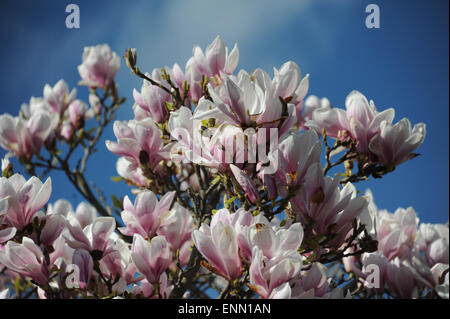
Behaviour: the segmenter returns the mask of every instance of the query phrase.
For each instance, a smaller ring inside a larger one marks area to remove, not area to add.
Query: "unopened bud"
[[[137,57],[136,48],[131,48],[127,50],[126,50],[124,58],[128,67],[134,70],[136,66],[137,61]]]

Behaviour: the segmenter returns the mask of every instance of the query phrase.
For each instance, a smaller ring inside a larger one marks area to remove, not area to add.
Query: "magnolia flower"
[[[192,239],[199,252],[202,254],[213,268],[216,273],[219,274],[227,279],[235,279],[240,277],[242,269],[242,265],[239,253],[237,237],[234,228],[231,226],[220,221],[210,226],[206,224],[202,224],[199,230],[194,230],[192,234]]]
[[[112,250],[111,237],[116,227],[115,219],[111,217],[98,217],[92,224],[82,228],[80,224],[76,219],[67,224],[69,232],[66,236],[67,245],[74,249],[84,249],[90,252],[94,259],[101,259],[101,257],[108,254]]]
[[[330,226],[334,224],[333,231],[337,236],[331,241],[338,246],[343,243],[346,236],[352,228],[352,222],[362,214],[367,207],[369,201],[363,196],[356,197],[356,188],[349,182],[341,189],[339,186],[339,179],[323,175],[321,164],[316,162],[311,165],[305,176],[303,185],[291,201],[297,216],[297,220],[308,222],[308,218],[314,220],[313,228],[315,233],[324,235],[328,234]],[[302,216],[307,214],[309,218]]]
[[[147,179],[144,175],[142,169],[139,167],[135,167],[136,165],[131,161],[124,157],[120,157],[116,163],[116,169],[117,173],[129,183],[139,186],[146,187],[148,183]]]
[[[381,122],[380,127],[380,133],[370,140],[369,147],[370,151],[375,157],[374,161],[387,164],[398,165],[416,156],[413,152],[416,149],[423,143],[426,135],[426,126],[422,123],[417,124],[412,128],[409,120],[405,118],[394,125],[386,121]]]
[[[98,215],[97,210],[90,204],[86,202],[82,202],[77,205],[75,212],[71,209],[68,211],[67,216],[67,220],[72,224],[74,224],[78,223],[82,229],[94,222]]]
[[[4,209],[3,207],[4,214],[3,223],[21,230],[31,222],[36,212],[46,204],[51,194],[51,178],[48,178],[44,184],[37,178],[33,176],[27,182],[21,174],[15,174],[8,178],[0,177],[0,200],[6,200],[3,203]]]
[[[202,134],[202,123],[198,120],[193,120],[191,111],[186,107],[181,107],[178,111],[172,112],[169,121],[169,128],[172,137],[177,141],[175,145],[172,145],[171,154],[171,159],[175,161],[180,161],[186,159],[195,163],[215,168],[223,172],[228,172],[230,163],[244,163],[248,152],[244,141],[246,140],[245,132],[240,128],[233,125],[224,124],[214,130],[205,129]]]
[[[282,105],[278,97],[271,94],[274,89],[270,87],[269,88],[261,87],[261,84],[245,71],[242,69],[236,77],[226,77],[219,86],[213,87],[210,83],[208,86],[208,91],[211,97],[212,101],[208,100],[203,97],[200,99],[193,115],[193,120],[206,120],[210,118],[214,118],[217,124],[226,123],[239,126],[243,128],[251,127],[278,128],[280,121],[284,120],[279,130],[278,135],[280,136],[291,129],[296,121],[295,108],[294,104],[288,104],[284,115]]]
[[[398,208],[395,213],[391,214],[386,211],[379,212],[379,216],[377,222],[377,230],[378,250],[382,251],[388,260],[392,260],[396,257],[407,258],[411,258],[411,248],[413,247],[415,238],[417,236],[418,220],[416,213],[412,207],[406,209]]]
[[[237,181],[244,191],[245,195],[249,198],[250,202],[254,204],[255,203],[260,200],[259,199],[259,194],[254,184],[251,179],[244,171],[240,169],[236,166],[231,164],[230,168],[233,174]]]
[[[139,164],[146,165],[153,169],[165,156],[163,150],[163,142],[161,138],[161,133],[154,123],[150,118],[146,120],[138,121],[133,120],[126,122],[115,121],[114,126],[114,133],[117,138],[117,142],[107,140],[106,143],[108,150],[117,155],[126,157],[133,164],[133,168],[137,168]]]
[[[63,230],[66,225],[66,221],[64,216],[55,214],[56,215],[47,215],[45,218],[45,225],[42,230],[40,236],[40,242],[46,246],[52,245],[55,240],[59,237]]]
[[[302,121],[303,101],[307,93],[309,86],[309,74],[302,78],[299,66],[294,61],[289,61],[284,63],[279,70],[274,67],[274,75],[273,79],[264,71],[260,69],[255,70],[252,75],[258,83],[260,87],[264,89],[266,95],[270,95],[272,99],[277,99],[281,97],[283,99],[287,102],[295,105],[295,118],[297,123],[301,125]],[[270,112],[274,112],[274,110],[267,110]],[[290,124],[296,124],[294,122]]]
[[[308,298],[319,297],[323,297],[328,291],[329,286],[328,273],[328,268],[319,262],[315,262],[308,271],[291,280],[291,298],[299,299]]]
[[[168,119],[169,113],[166,106],[166,102],[171,102],[171,95],[162,89],[157,86],[152,85],[149,81],[144,80],[140,94],[135,88],[133,91],[133,96],[137,105],[143,110],[147,112],[155,121],[159,123],[164,122]]]
[[[325,97],[320,99],[314,95],[310,95],[304,102],[300,111],[297,106],[297,118],[299,122],[299,129],[309,129],[304,125],[313,119],[313,112],[318,109],[324,110],[328,109],[328,110],[332,108],[331,102]]]
[[[134,234],[131,257],[139,272],[143,274],[150,283],[156,283],[159,281],[160,277],[168,267],[172,261],[172,257],[168,243],[163,236],[157,236],[152,238],[150,242],[146,241],[140,234]]]
[[[81,77],[80,85],[86,85],[90,87],[96,87],[105,89],[110,86],[120,66],[120,57],[114,52],[113,52],[107,44],[97,45],[98,46],[85,47],[82,56],[82,64],[78,66],[78,70]]]
[[[82,249],[78,249],[73,253],[72,260],[72,265],[76,265],[76,268],[78,272],[78,278],[74,277],[78,279],[77,283],[80,289],[86,289],[93,274],[93,270],[94,264],[93,260],[90,254],[87,250]],[[73,266],[69,265],[68,266],[65,271],[70,271]]]
[[[10,269],[24,276],[30,277],[40,285],[43,286],[47,285],[49,278],[49,274],[44,255],[39,247],[33,241],[33,240],[27,237],[23,237],[22,244],[10,241],[5,245],[5,251],[0,251],[0,262]]]
[[[277,258],[290,251],[295,252],[299,249],[303,239],[304,232],[300,223],[296,223],[287,228],[282,228],[277,225],[273,228],[269,223],[259,222],[250,226],[248,230],[248,236],[250,247],[258,247],[266,257],[272,259]]]
[[[87,111],[87,105],[83,102],[80,100],[75,100],[69,104],[68,108],[68,112],[72,126],[76,128],[79,127],[79,123],[84,120],[86,111]]]
[[[302,134],[290,134],[280,142],[278,154],[280,165],[277,174],[279,180],[278,184],[284,185],[278,189],[279,194],[284,197],[287,195],[285,191],[287,185],[292,188],[300,186],[303,182],[306,174],[311,165],[315,163],[320,163],[320,156],[322,148],[321,143],[316,133],[312,131],[308,131]]]
[[[394,260],[388,262],[386,270],[386,279],[389,286],[396,295],[398,297],[404,299],[413,297],[413,294],[416,294],[415,289],[415,284],[414,275],[410,268],[403,263],[397,256]]]
[[[165,237],[170,244],[173,250],[180,249],[186,242],[190,241],[192,232],[194,228],[193,219],[191,213],[187,209],[175,202],[173,207],[170,211],[163,219],[157,233]]]
[[[45,110],[40,110],[33,113],[30,118],[26,119],[19,117],[13,117],[8,114],[0,115],[0,146],[7,150],[11,151],[15,156],[22,157],[31,158],[33,154],[38,153],[46,140],[50,135],[54,128],[55,118]]]
[[[139,193],[136,197],[135,201],[133,205],[127,195],[123,201],[123,206],[124,210],[121,214],[122,219],[126,227],[120,227],[119,231],[128,236],[132,236],[135,234],[139,234],[145,238],[152,238],[155,234],[160,226],[164,217],[169,213],[175,195],[175,191],[166,193],[159,201],[154,193],[148,190]]]
[[[320,133],[324,128],[328,136],[343,141],[352,140],[356,142],[357,150],[362,154],[366,154],[372,162],[388,165],[398,165],[415,156],[412,153],[417,147],[421,145],[425,137],[425,124],[419,123],[411,131],[411,125],[408,119],[404,118],[393,126],[392,122],[395,114],[394,109],[391,108],[381,112],[378,112],[373,101],[368,102],[367,98],[358,91],[352,91],[347,97],[345,103],[346,107],[346,111],[336,108],[320,108],[313,111],[312,120],[307,122],[306,126],[315,130]]]
[[[76,93],[76,88],[72,89],[70,93],[67,85],[65,81],[61,79],[52,87],[48,84],[44,85],[43,94],[44,98],[54,111],[58,113],[62,117],[69,104],[75,99]]]
[[[281,257],[269,259],[259,247],[254,247],[252,253],[252,259],[250,267],[250,284],[252,285],[252,289],[258,293],[263,298],[286,299],[291,298],[291,288],[289,285],[288,281],[295,277],[300,272],[303,262],[303,257],[295,251],[290,250]]]
[[[133,286],[132,292],[136,294],[141,294],[147,298],[156,299],[158,298],[167,299],[172,291],[174,287],[173,285],[169,285],[169,281],[165,272],[160,277],[158,285],[158,292],[155,288],[155,285],[151,283],[146,279],[140,281],[138,287],[137,285]]]
[[[208,47],[204,53],[198,45],[193,48],[193,64],[199,73],[204,74],[210,77],[218,76],[221,77],[222,73],[231,74],[237,66],[239,57],[239,52],[236,44],[231,52],[228,54],[228,49],[225,45],[221,37],[217,36],[213,42]]]

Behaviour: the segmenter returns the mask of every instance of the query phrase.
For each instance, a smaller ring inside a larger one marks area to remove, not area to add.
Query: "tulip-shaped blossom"
[[[66,221],[64,216],[55,214],[56,215],[45,215],[45,225],[42,230],[40,236],[40,242],[45,245],[48,246],[52,245],[55,240],[59,237],[63,230],[66,225]]]
[[[7,268],[20,274],[31,278],[40,285],[43,286],[47,285],[49,278],[49,272],[46,264],[44,255],[39,247],[33,241],[33,240],[24,236],[21,244],[11,241],[6,244],[4,251],[0,250],[0,263],[4,264]]]
[[[116,226],[115,219],[111,217],[98,217],[92,224],[82,228],[80,224],[77,220],[73,220],[68,224],[69,234],[66,235],[67,244],[74,249],[84,249],[90,252],[94,259],[101,259],[101,257],[108,254],[112,249],[112,236]]]
[[[310,219],[314,220],[313,227],[314,234],[327,235],[330,230],[329,227],[333,225],[332,232],[337,235],[332,242],[338,246],[343,243],[346,236],[352,228],[352,222],[364,212],[368,205],[368,200],[363,196],[356,196],[356,189],[351,183],[347,183],[342,189],[339,186],[339,178],[332,179],[328,176],[323,176],[323,171],[320,163],[313,163],[308,170],[305,176],[303,185],[291,201],[296,212],[298,220],[306,222]],[[307,214],[309,218],[302,216]]]
[[[144,80],[140,94],[135,88],[133,91],[133,95],[135,102],[140,108],[148,113],[156,122],[160,123],[165,121],[169,118],[169,113],[166,106],[166,102],[171,102],[171,95],[162,89],[157,86],[153,85],[149,81]]]
[[[275,183],[279,186],[277,190],[280,196],[287,197],[286,186],[293,188],[298,188],[303,182],[306,174],[311,165],[315,163],[320,163],[321,143],[316,133],[312,131],[308,131],[302,134],[290,134],[280,142],[278,154],[279,162],[279,168],[275,177]],[[269,184],[266,186],[270,187],[272,185]]]
[[[82,289],[86,289],[93,274],[93,270],[94,264],[93,260],[90,254],[87,250],[82,249],[78,249],[73,253],[72,260],[72,264],[68,265],[66,269],[67,272],[74,271],[76,275],[73,277],[78,287]]]
[[[168,267],[172,261],[172,256],[169,245],[163,236],[157,236],[152,238],[150,242],[146,240],[139,234],[134,234],[131,257],[138,271],[143,274],[150,283],[157,283],[162,275]]]
[[[410,268],[406,265],[397,257],[395,259],[389,262],[386,267],[386,279],[389,286],[398,298],[407,299],[411,298],[415,295],[418,295],[415,286],[415,280],[414,275]]]
[[[123,204],[124,211],[121,214],[122,219],[126,227],[119,228],[120,232],[128,236],[132,236],[135,234],[139,234],[145,238],[152,238],[155,234],[160,226],[164,217],[168,215],[176,192],[168,192],[159,200],[153,192],[146,190],[138,194],[133,205],[127,195],[124,199]]]
[[[61,79],[52,87],[48,84],[44,85],[43,94],[44,98],[48,104],[52,107],[52,109],[56,112],[62,117],[68,106],[75,98],[76,94],[76,88],[72,89],[70,93],[67,85],[65,81]]]
[[[250,266],[250,284],[253,290],[258,293],[261,298],[280,299],[291,299],[291,288],[288,281],[298,275],[303,264],[303,257],[295,251],[289,250],[280,255],[273,258],[269,258],[264,254],[263,250],[258,247],[254,247],[252,253],[252,260]]]
[[[226,77],[220,85],[214,88],[209,83],[208,90],[211,97],[212,101],[204,98],[200,99],[193,116],[194,120],[206,120],[214,117],[217,124],[227,123],[245,128],[250,127],[278,128],[279,124],[283,119],[283,123],[279,129],[278,135],[281,136],[292,128],[296,121],[295,107],[292,103],[287,104],[287,108],[283,115],[283,106],[278,97],[271,94],[273,87],[263,89],[258,81],[254,81],[252,76],[242,69],[236,77]]]
[[[291,280],[291,297],[297,299],[307,299],[315,297],[323,297],[328,291],[329,286],[328,273],[328,268],[319,262],[315,262],[308,271],[306,271],[299,275],[298,277]]]
[[[362,154],[368,155],[370,161],[376,163],[381,163],[385,165],[397,165],[406,161],[415,156],[412,152],[420,146],[424,140],[426,132],[424,123],[418,123],[412,130],[409,120],[405,118],[394,125],[392,123],[395,113],[393,108],[378,112],[373,101],[368,102],[367,98],[358,91],[353,91],[347,97],[345,102],[346,110],[335,108],[320,108],[313,111],[312,120],[306,123],[306,126],[320,133],[324,129],[329,137],[334,138],[343,142],[351,140],[356,142],[357,150]]]
[[[77,67],[81,78],[80,84],[95,88],[108,88],[111,84],[120,66],[120,57],[114,52],[113,52],[107,44],[97,45],[98,46],[85,47],[82,56],[82,64]]]
[[[239,52],[236,44],[231,52],[228,54],[228,49],[225,45],[221,37],[217,36],[204,52],[199,46],[195,46],[193,49],[192,63],[199,73],[212,77],[217,76],[221,78],[223,74],[231,74],[237,66],[239,58]]]
[[[275,99],[280,97],[289,103],[295,105],[295,117],[298,125],[302,123],[302,114],[304,101],[303,101],[307,93],[309,86],[309,74],[302,78],[301,70],[297,64],[293,61],[289,61],[284,63],[279,70],[274,67],[274,75],[273,79],[264,71],[260,69],[255,70],[252,75],[258,83],[260,87],[264,89],[265,93]],[[278,112],[273,109],[268,109],[266,113],[274,112]]]
[[[412,129],[409,119],[404,118],[394,125],[386,121],[381,122],[380,127],[380,133],[370,140],[369,149],[373,157],[375,162],[377,162],[394,165],[398,165],[418,155],[412,152],[419,147],[424,141],[426,134],[426,125],[422,123],[416,124]]]
[[[159,236],[160,235],[164,236],[171,246],[173,250],[181,249],[181,248],[186,242],[190,241],[192,232],[194,228],[192,215],[187,209],[175,202],[174,206],[166,216],[164,216],[160,226],[157,232]]]
[[[406,210],[401,208],[397,209],[395,213],[393,214],[386,211],[380,211],[377,220],[377,230],[378,250],[383,252],[384,256],[390,261],[396,257],[411,259],[411,249],[413,248],[415,239],[417,235],[418,221],[417,215],[413,208],[409,206]]]
[[[6,227],[8,226],[2,228],[0,231],[0,244],[1,244],[9,240],[14,237],[18,230],[14,227]],[[7,211],[8,205],[8,198],[2,198],[4,199],[0,199],[0,225],[4,225],[3,221],[4,217],[4,215]]]
[[[36,212],[46,204],[51,194],[51,180],[49,177],[44,184],[37,178],[33,176],[27,182],[21,174],[16,174],[8,178],[0,177],[0,200],[5,200],[2,205],[4,206],[4,212],[3,223],[21,230],[31,222]]]
[[[369,102],[363,94],[357,91],[352,91],[346,98],[345,102],[346,110],[338,108],[319,108],[312,112],[312,120],[305,125],[315,130],[320,134],[324,128],[328,137],[344,141],[351,139],[356,140],[358,151],[362,153],[367,153],[370,140],[380,131],[380,124],[384,121],[392,123],[395,114],[394,109],[390,108],[382,112],[378,112],[373,101]]]
[[[242,265],[240,257],[237,237],[233,226],[220,221],[216,223],[212,223],[211,227],[206,224],[202,224],[199,230],[194,230],[192,234],[192,239],[199,252],[203,255],[212,267],[213,271],[218,274],[229,280],[239,278],[242,271]]]
[[[86,202],[82,202],[77,205],[76,211],[70,210],[67,213],[67,220],[72,224],[79,224],[81,228],[85,229],[84,228],[93,223],[97,216],[98,215],[96,210],[93,206]]]
[[[236,166],[231,164],[230,168],[234,176],[239,184],[242,188],[245,193],[245,194],[253,204],[259,201],[259,194],[252,180],[244,171],[240,169]]]
[[[80,100],[75,100],[69,104],[67,111],[69,115],[70,121],[73,127],[77,128],[79,125],[80,121],[83,121],[85,117],[85,114],[87,110],[87,105],[83,102]]]
[[[301,114],[297,113],[297,117],[299,122],[299,128],[305,130],[309,128],[304,125],[313,119],[313,112],[318,109],[326,110],[332,108],[331,103],[326,97],[320,98],[314,95],[309,95],[304,102],[301,110]],[[297,106],[297,111],[299,112],[299,108]]]
[[[178,111],[172,112],[169,121],[169,128],[172,138],[176,140],[176,144],[172,145],[171,154],[172,160],[179,161],[187,159],[195,163],[215,168],[222,172],[228,171],[231,163],[244,163],[248,152],[245,144],[246,134],[241,128],[228,124],[223,124],[215,129],[207,129],[202,135],[202,124],[200,120],[193,120],[191,111],[186,107],[181,107]]]
[[[32,114],[26,119],[19,117],[12,117],[11,115],[7,114],[0,115],[0,146],[5,149],[11,152],[15,155],[19,157],[31,158],[34,154],[38,153],[46,140],[50,135],[55,127],[55,118],[57,123],[57,117],[52,116],[47,110],[38,110]]]
[[[106,145],[109,151],[119,156],[123,156],[133,164],[133,168],[137,168],[139,164],[148,165],[153,169],[160,161],[164,159],[163,144],[160,131],[151,119],[147,119],[142,121],[137,121],[133,120],[126,122],[115,121],[114,126],[114,132],[118,142],[106,141]]]
[[[169,285],[169,281],[165,272],[160,277],[160,279],[157,286],[158,290],[154,289],[156,285],[152,284],[146,279],[144,279],[139,282],[139,286],[135,285],[131,291],[135,294],[142,294],[146,298],[156,299],[158,298],[167,299],[172,291],[174,286],[173,285]]]

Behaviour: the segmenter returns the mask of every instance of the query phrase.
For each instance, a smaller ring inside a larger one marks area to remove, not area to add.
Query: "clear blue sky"
[[[0,17],[0,66],[2,71],[0,79],[1,113],[17,114],[22,103],[27,102],[31,96],[42,96],[42,89],[46,83],[53,85],[62,77],[73,88],[80,79],[76,68],[80,63],[83,46],[107,43],[120,55],[129,47],[138,47],[139,66],[146,71],[177,62],[183,66],[190,56],[194,43],[204,47],[219,34],[231,48],[236,41],[240,50],[239,68],[250,70],[260,66],[270,72],[289,59],[297,62],[304,74],[310,73],[310,94],[328,97],[335,106],[343,106],[346,95],[353,89],[360,90],[382,110],[393,106],[396,110],[395,122],[407,116],[412,123],[425,122],[427,126],[427,138],[419,150],[421,156],[403,165],[382,180],[364,182],[356,185],[362,192],[369,187],[373,190],[378,207],[393,211],[398,207],[414,206],[423,222],[447,222],[449,209],[449,121],[449,21],[447,0],[401,0],[367,1],[363,0],[223,1],[75,1],[34,1],[8,0],[2,2]],[[110,176],[114,176],[117,157],[107,152],[102,140],[97,153],[91,158],[88,177],[103,188],[106,195],[114,193],[120,197],[130,193],[126,185],[109,182]],[[121,95],[129,98],[118,114],[121,120],[132,119],[132,88],[140,88],[142,82],[130,74],[123,62],[117,78]],[[76,204],[81,200],[73,188],[60,174],[54,173],[52,201],[64,197]],[[69,30],[65,26],[65,8],[68,3],[78,3],[81,13],[81,28]],[[369,3],[378,3],[381,13],[381,29],[366,29],[364,22],[366,17],[365,8]],[[85,99],[87,95],[85,88],[78,88],[78,96]],[[105,138],[114,139],[111,127],[106,130]]]

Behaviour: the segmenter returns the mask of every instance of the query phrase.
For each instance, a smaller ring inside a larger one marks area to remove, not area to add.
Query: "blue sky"
[[[240,50],[240,67],[250,71],[259,66],[269,71],[292,59],[301,67],[303,74],[310,73],[310,94],[328,97],[335,106],[343,107],[346,95],[356,88],[375,102],[379,111],[393,106],[396,111],[395,122],[407,116],[413,124],[423,122],[427,124],[427,137],[420,149],[421,156],[404,164],[381,180],[358,183],[357,188],[363,192],[371,187],[378,207],[393,211],[398,207],[414,206],[423,222],[447,222],[449,214],[449,150],[448,146],[449,126],[449,31],[448,1],[442,0],[403,0],[367,1],[363,0],[221,1],[212,0],[206,1],[103,1],[71,0],[36,1],[8,0],[3,2],[0,17],[0,65],[2,72],[0,79],[1,113],[17,114],[22,103],[27,102],[31,96],[42,96],[42,89],[46,83],[53,85],[63,77],[72,89],[80,79],[76,68],[80,63],[83,46],[107,43],[120,55],[129,47],[137,47],[140,68],[147,71],[176,62],[184,66],[195,44],[205,48],[217,35],[221,35],[230,48],[237,42]],[[104,139],[114,139],[111,126],[106,132],[97,152],[91,159],[87,177],[101,187],[107,195],[114,193],[119,197],[130,194],[129,188],[124,185],[110,182],[110,176],[114,176],[117,157],[105,151]],[[132,118],[132,88],[140,88],[142,81],[131,75],[123,62],[117,77],[121,94],[129,100],[119,111],[118,118],[125,121]],[[82,199],[62,175],[54,172],[51,202],[64,197],[76,204]],[[81,28],[68,30],[65,26],[65,8],[68,3],[78,3],[81,14]],[[364,22],[366,17],[365,8],[369,3],[378,3],[382,19],[380,29],[366,29]],[[78,97],[86,99],[86,88],[78,88]],[[0,157],[6,153],[0,149]]]

